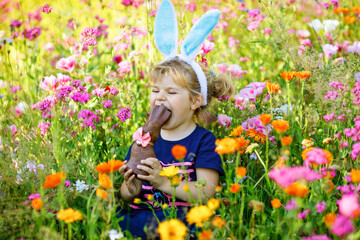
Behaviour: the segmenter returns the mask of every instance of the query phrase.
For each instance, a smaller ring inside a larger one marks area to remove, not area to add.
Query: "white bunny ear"
[[[155,44],[161,53],[165,55],[166,58],[177,54],[178,44],[177,46],[178,34],[177,21],[176,16],[175,9],[173,5],[170,0],[163,0],[160,5],[159,9],[158,9],[155,20],[154,33]]]
[[[194,60],[194,59],[200,50],[202,46],[202,44],[206,38],[217,24],[219,20],[220,14],[220,10],[211,10],[206,13],[197,21],[188,34],[182,44],[181,49],[181,53],[184,57],[190,61]]]

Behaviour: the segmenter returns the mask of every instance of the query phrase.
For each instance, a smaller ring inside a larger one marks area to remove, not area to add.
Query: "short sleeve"
[[[218,171],[220,175],[224,175],[224,172],[222,167],[222,163],[221,159],[219,155],[215,150],[216,145],[215,144],[216,139],[214,135],[210,132],[207,132],[203,137],[200,142],[198,153],[196,157],[194,168],[206,168],[213,169]]]

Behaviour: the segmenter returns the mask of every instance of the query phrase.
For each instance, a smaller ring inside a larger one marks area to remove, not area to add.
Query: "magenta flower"
[[[323,175],[317,172],[316,172],[309,168],[304,166],[299,166],[291,167],[283,166],[285,167],[271,169],[268,174],[271,179],[284,188],[288,187],[288,186],[297,181],[302,179],[307,181],[310,182],[321,179]]]
[[[133,4],[133,0],[122,0],[122,2],[121,3],[125,6],[129,6]]]
[[[215,50],[214,47],[215,47],[215,43],[211,42],[206,39],[203,43],[202,46],[201,51],[202,49],[201,54],[204,58],[205,57],[207,53],[208,53],[213,50]]]
[[[241,124],[244,130],[253,129],[254,129],[260,132],[265,135],[268,135],[271,131],[272,130],[270,126],[271,125],[265,126],[263,125],[259,119],[259,116],[254,116],[256,117],[250,118],[248,119]]]
[[[16,125],[10,125],[9,128],[11,130],[13,138],[18,132]]]
[[[122,59],[121,55],[118,55],[113,57],[113,61],[117,63],[115,64],[119,64],[122,60]]]
[[[326,122],[328,122],[334,119],[335,114],[333,113],[332,113],[328,115],[324,115],[323,117]]]
[[[346,216],[338,215],[335,220],[335,222],[331,225],[330,230],[330,232],[335,234],[340,237],[341,237],[350,233],[354,231],[355,229],[352,221],[345,217]]]
[[[221,63],[217,65],[218,68],[220,72],[225,74],[226,73],[228,68],[227,63]]]
[[[311,41],[310,39],[303,39],[303,41],[302,39],[300,44],[307,46],[312,46]]]
[[[310,237],[303,238],[300,240],[333,240],[331,239],[328,237],[327,236],[327,235],[314,235]]]
[[[33,40],[41,34],[41,27],[35,27],[28,29],[29,28],[25,28],[21,34],[22,34],[23,38],[26,38],[30,40]]]
[[[17,28],[21,26],[22,24],[23,23],[18,20],[13,20],[10,25],[10,27],[15,28]]]
[[[336,54],[338,50],[338,47],[335,46],[331,44],[326,44],[322,45],[322,48],[325,55],[328,59],[332,58],[330,57]]]
[[[253,31],[256,30],[259,26],[260,25],[259,21],[254,21],[250,22],[247,26],[247,28],[249,31]]]
[[[233,117],[230,117],[224,114],[219,114],[217,119],[218,119],[219,124],[222,126],[226,126],[226,129],[228,129],[231,124],[232,118]]]
[[[47,4],[46,4],[40,8],[40,12],[41,11],[47,14],[51,12],[52,8]]]
[[[38,126],[40,129],[40,133],[41,135],[45,135],[47,130],[49,129],[50,125],[50,123],[48,122],[40,122],[38,125]]]
[[[28,198],[30,200],[32,200],[40,198],[42,196],[38,193],[33,194],[35,193],[33,193],[29,195]]]
[[[304,210],[305,211],[299,213],[296,218],[297,219],[305,219],[308,214],[309,214],[310,210],[311,209],[308,209]]]
[[[67,58],[61,58],[56,64],[56,68],[58,69],[62,69],[70,73],[74,70],[76,60],[74,56],[71,56]]]
[[[71,186],[71,182],[68,180],[67,179],[64,183],[65,187],[67,187]]]
[[[357,159],[358,156],[360,152],[360,143],[356,143],[352,146],[352,150],[351,155],[352,159]]]
[[[99,120],[98,116],[91,111],[85,109],[80,111],[78,117],[79,119],[83,119],[83,124],[81,124],[82,126],[91,127],[94,131],[95,127],[95,121],[99,122]]]
[[[132,114],[130,111],[133,110],[129,107],[124,107],[126,108],[123,108],[119,110],[117,115],[116,116],[123,122],[127,121],[126,120],[131,118]]]
[[[290,199],[289,201],[285,206],[285,210],[293,210],[298,208],[298,205],[295,199]]]
[[[340,214],[350,219],[352,219],[356,217],[360,210],[360,206],[358,200],[358,195],[352,194],[346,194],[348,195],[343,195],[343,197],[339,200],[337,202],[339,209]]]
[[[318,213],[322,213],[326,208],[326,202],[322,201],[323,202],[320,202],[316,204],[317,212]]]
[[[108,101],[103,101],[102,104],[104,107],[105,108],[111,108],[112,106],[112,101],[110,100],[106,100]]]
[[[325,99],[329,99],[334,100],[339,96],[337,92],[333,91],[328,91],[328,92],[324,97]]]

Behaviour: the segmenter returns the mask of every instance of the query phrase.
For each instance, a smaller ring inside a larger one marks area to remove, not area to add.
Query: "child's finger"
[[[127,166],[125,164],[118,169],[120,170],[118,170],[121,175],[123,175],[125,170],[126,170]]]
[[[124,175],[124,178],[127,182],[131,176],[131,175],[133,172],[133,170],[131,169],[127,171],[126,171]]]
[[[153,175],[153,169],[145,165],[138,165],[137,168],[144,171],[145,172],[146,172],[151,175],[152,173]]]

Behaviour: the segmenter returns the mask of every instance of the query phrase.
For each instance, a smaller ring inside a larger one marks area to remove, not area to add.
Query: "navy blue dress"
[[[214,151],[216,146],[215,143],[216,138],[211,132],[197,125],[194,131],[188,136],[180,140],[174,141],[168,141],[163,139],[160,134],[158,141],[154,144],[154,151],[157,158],[163,167],[177,166],[185,169],[180,171],[180,177],[184,180],[184,173],[186,172],[188,177],[188,181],[197,181],[195,168],[207,168],[217,170],[221,176],[224,174],[220,156]],[[140,237],[143,239],[154,239],[156,235],[158,225],[153,213],[147,204],[130,204],[129,209],[121,209],[117,216],[119,218],[124,217],[119,221],[120,226],[123,231],[129,231],[135,237]],[[172,200],[171,196],[156,189],[147,181],[143,181],[142,186],[142,190],[139,198],[144,202],[146,202],[152,206],[154,211],[161,223],[165,218],[161,205],[167,203],[171,208],[172,204]],[[190,203],[176,199],[175,204],[177,211],[177,217],[185,223],[185,217],[189,207]],[[183,162],[176,160],[172,155],[171,150],[174,145],[181,145],[186,147],[187,153]],[[161,203],[157,206],[154,206],[154,201],[147,201],[148,195],[151,195],[155,201]],[[130,159],[131,146],[125,159],[126,160]],[[148,228],[145,234],[144,227]]]

